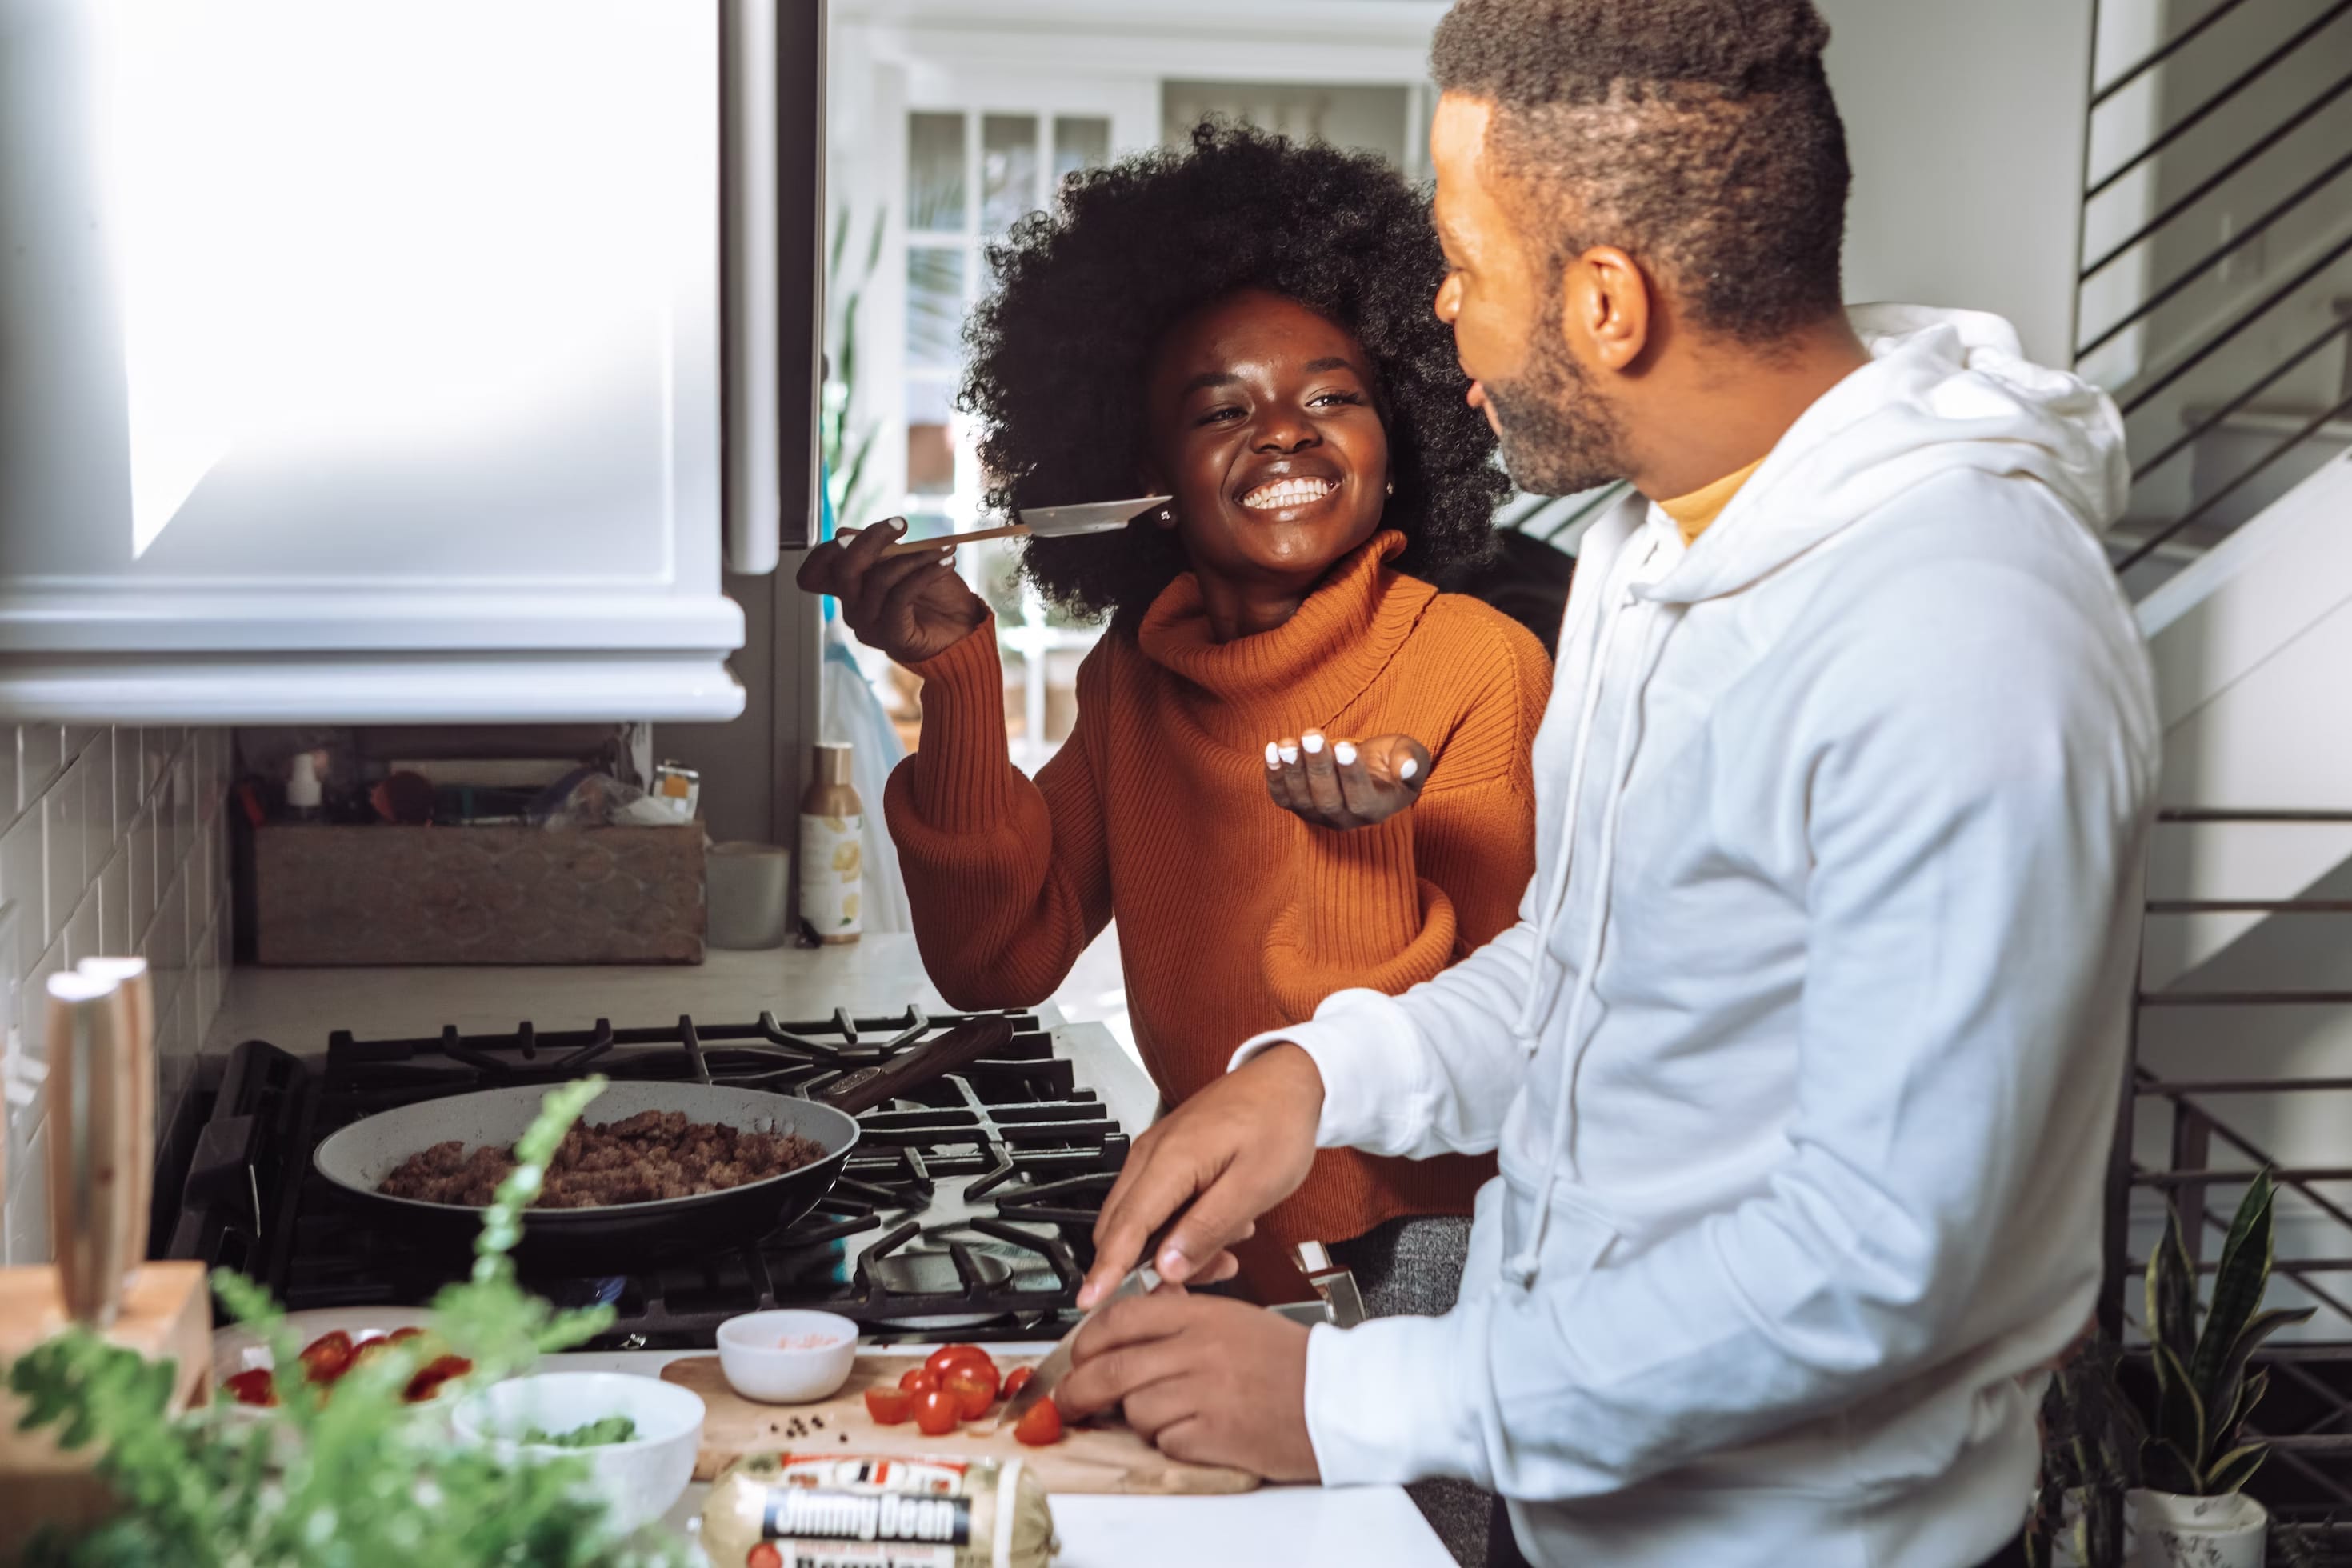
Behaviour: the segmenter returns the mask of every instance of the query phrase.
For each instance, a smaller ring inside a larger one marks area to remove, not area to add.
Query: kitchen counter
[[[526,1018],[544,1029],[584,1027],[600,1016],[625,1026],[671,1020],[680,1014],[742,1022],[771,1010],[782,1019],[824,1017],[838,1006],[866,1015],[895,1013],[911,1002],[938,1012],[951,1012],[928,980],[910,935],[870,935],[851,947],[713,952],[703,966],[545,968],[501,967],[278,969],[242,966],[233,972],[205,1052],[222,1055],[242,1040],[259,1037],[299,1055],[320,1054],[333,1030],[394,1038],[437,1033],[444,1026],[502,1034]],[[1453,1561],[1400,1488],[1281,1488],[1225,1498],[1058,1497],[1053,1500],[1064,1568],[1169,1568],[1277,1563],[1297,1568],[1445,1568]],[[1122,1127],[1137,1131],[1157,1117],[1158,1096],[1140,1068],[1099,1024],[1058,1025],[1056,1035],[1079,1085],[1095,1090]],[[549,1366],[655,1373],[671,1358],[704,1352],[611,1352],[550,1357]],[[707,1487],[695,1485],[671,1518],[682,1527],[698,1517]]]
[[[1239,1496],[1183,1498],[1061,1495],[1051,1500],[1061,1551],[1055,1558],[1055,1568],[1202,1568],[1202,1564],[1283,1564],[1285,1568],[1450,1568],[1454,1561],[1401,1488],[1272,1487]],[[547,1357],[547,1370],[605,1370],[654,1375],[673,1358],[707,1352],[623,1352]],[[683,1532],[695,1529],[709,1485],[694,1483],[666,1521]],[[1008,1353],[1044,1353],[1051,1345],[1010,1343],[991,1348]]]

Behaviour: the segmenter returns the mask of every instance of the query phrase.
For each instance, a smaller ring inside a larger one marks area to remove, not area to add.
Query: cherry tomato
[[[271,1369],[255,1368],[235,1374],[225,1380],[225,1386],[237,1404],[260,1407],[275,1406],[278,1403]]]
[[[331,1384],[346,1371],[354,1352],[351,1335],[338,1329],[317,1339],[300,1352],[299,1356],[308,1380],[315,1384]]]
[[[391,1342],[399,1343],[422,1336],[425,1331],[418,1327],[411,1326],[395,1330],[388,1336]]]
[[[908,1391],[898,1388],[868,1388],[864,1394],[865,1405],[870,1417],[879,1425],[895,1425],[906,1422],[913,1412],[916,1396]]]
[[[441,1385],[446,1382],[469,1373],[474,1365],[469,1360],[454,1355],[443,1355],[429,1363],[415,1373],[405,1389],[404,1397],[406,1402],[418,1403],[436,1397]]]
[[[928,1436],[940,1436],[953,1431],[959,1424],[960,1407],[957,1396],[940,1388],[933,1388],[917,1396],[915,1403],[915,1420],[919,1431]]]
[[[1003,1398],[1010,1399],[1016,1395],[1034,1375],[1034,1367],[1023,1366],[1015,1369],[1005,1377],[1001,1392]]]
[[[782,1560],[779,1549],[771,1542],[762,1542],[754,1545],[747,1554],[746,1568],[782,1568]]]
[[[942,1384],[943,1391],[956,1398],[961,1418],[968,1420],[977,1419],[985,1414],[996,1398],[997,1382],[992,1371],[984,1374],[970,1364],[959,1364],[950,1371]]]
[[[927,1360],[926,1366],[944,1381],[949,1370],[955,1365],[967,1363],[987,1367],[992,1372],[996,1371],[992,1360],[982,1348],[971,1344],[950,1344],[935,1351]]]
[[[1014,1436],[1017,1441],[1028,1446],[1045,1446],[1058,1441],[1064,1433],[1063,1421],[1052,1398],[1048,1395],[1031,1407],[1015,1426]]]
[[[900,1377],[898,1388],[918,1396],[941,1387],[939,1376],[928,1367],[911,1368]]]

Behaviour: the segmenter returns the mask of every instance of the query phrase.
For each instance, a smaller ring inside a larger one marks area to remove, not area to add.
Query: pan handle
[[[999,1016],[975,1019],[954,1027],[881,1065],[855,1069],[811,1098],[854,1116],[986,1057],[1002,1051],[1010,1044],[1013,1032],[1010,1019]]]

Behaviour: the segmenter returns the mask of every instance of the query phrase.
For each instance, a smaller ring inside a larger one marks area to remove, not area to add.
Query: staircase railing
[[[2078,256],[2075,363],[2098,378],[2102,351],[2136,347],[2112,389],[2131,429],[2135,500],[2141,502],[2110,542],[2117,572],[2126,573],[2160,555],[2177,559],[2198,552],[2226,532],[2244,491],[2352,414],[2352,310],[2281,346],[2272,342],[2293,317],[2352,294],[2345,263],[2352,246],[2352,0],[2221,0],[2137,59],[2093,86],[2084,168],[2084,222]],[[2343,344],[2347,368],[2340,385],[2291,411],[2284,436],[2227,476],[2185,486],[2173,468],[2333,346]],[[2256,177],[2283,192],[2200,250],[2191,237],[2202,214]],[[2228,288],[2234,268],[2260,266],[2262,242],[2289,226],[2319,232],[2278,281]],[[2148,209],[2093,247],[2097,216],[2137,194]],[[2099,321],[2084,321],[2097,294],[2133,279],[2132,265],[2144,269],[2123,308]],[[2120,129],[2123,146],[2094,167],[2100,132]],[[2185,310],[2199,289],[2226,296],[2208,311]],[[2133,0],[2094,0],[2094,36],[2102,37],[2099,15]],[[2184,86],[2198,75],[2222,79],[2204,91]],[[2168,487],[2189,496],[2178,504],[2162,500]],[[2284,112],[2261,112],[2274,97]]]

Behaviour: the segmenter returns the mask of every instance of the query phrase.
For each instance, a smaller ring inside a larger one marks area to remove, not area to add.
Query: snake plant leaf
[[[2153,1489],[2187,1495],[2195,1494],[2200,1484],[2199,1471],[2179,1447],[2168,1440],[2158,1438],[2150,1440],[2142,1456],[2143,1484]]]
[[[2266,1340],[2283,1329],[2308,1321],[2315,1311],[2314,1308],[2275,1309],[2259,1313],[2242,1326],[2213,1387],[2204,1391],[2209,1411],[2230,1411],[2236,1421],[2242,1421],[2252,1406],[2241,1396],[2251,1355]],[[2211,1428],[2208,1439],[2217,1447],[2231,1440],[2235,1425]]]
[[[2266,1393],[2269,1385],[2269,1372],[2258,1369],[2244,1380],[2228,1423],[2221,1428],[2218,1440],[2226,1443],[2232,1439]]]
[[[2200,1490],[2206,1496],[2220,1496],[2241,1490],[2268,1456],[2270,1447],[2263,1443],[2252,1443],[2235,1448],[2216,1460],[2206,1469]]]
[[[2148,1263],[2146,1279],[2146,1329],[2151,1342],[2169,1348],[2185,1373],[2194,1355],[2197,1334],[2197,1309],[2196,1273],[2184,1243],[2178,1213],[2170,1213],[2161,1241]]]
[[[2206,1452],[2207,1419],[2200,1394],[2189,1378],[2185,1365],[2168,1344],[2159,1342],[2151,1343],[2160,1390],[2156,1435],[2161,1445],[2177,1450],[2192,1476],[2198,1472],[2198,1461]]]
[[[2243,1195],[2222,1248],[2212,1295],[2190,1366],[2192,1377],[2212,1404],[2219,1379],[2243,1327],[2260,1308],[2273,1262],[2273,1208],[2276,1187],[2267,1169],[2256,1174]]]

